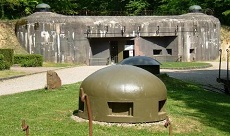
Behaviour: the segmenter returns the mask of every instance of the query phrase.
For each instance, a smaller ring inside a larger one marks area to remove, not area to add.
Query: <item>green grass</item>
[[[81,66],[84,64],[80,64],[68,63],[57,63],[47,62],[43,62],[43,67],[66,67],[77,66]]]
[[[4,70],[0,71],[0,78],[4,78],[16,76],[25,75],[26,73],[27,72],[22,72],[10,70]]]
[[[78,96],[80,83],[74,83],[76,84],[64,85],[59,89],[51,91],[43,90],[38,90],[15,94],[13,95],[0,96],[0,135],[14,136],[25,135],[21,128],[21,120],[25,119],[30,128],[30,135],[53,136],[70,136],[75,135],[84,136],[88,136],[88,123],[79,123],[70,118],[74,111],[78,109]],[[205,91],[198,86],[168,77],[169,76],[162,75],[161,77],[162,81],[166,84],[168,92],[168,96],[166,108],[168,114],[172,121],[173,133],[175,135],[183,136],[187,135],[214,136],[224,136],[230,135],[230,131],[229,127],[230,121],[230,101],[229,96]],[[134,127],[102,126],[93,124],[93,132],[95,136],[100,136],[104,135],[109,136],[151,136],[156,135],[163,136],[168,135],[168,129],[164,128],[163,125],[156,125],[152,127],[147,127],[141,128]]]
[[[0,69],[0,79],[3,78],[7,78],[17,76],[29,74],[25,71],[26,72],[22,72],[11,70],[3,70],[1,71]],[[79,64],[67,63],[58,63],[44,62],[43,65],[43,67],[54,67],[61,68],[68,67],[79,66],[83,66],[83,64]]]
[[[227,118],[230,118],[230,97],[226,95],[210,92],[204,90],[200,87],[196,85],[184,82],[183,81],[167,77],[168,76],[162,76],[161,78],[167,86],[168,92],[168,102],[167,106],[168,114],[173,118],[175,127],[174,126],[174,131],[180,132],[188,135],[208,135],[219,136],[230,135],[230,131],[229,126],[230,120]]]
[[[198,68],[202,68],[211,66],[211,64],[202,62],[162,62],[160,68],[167,69],[189,69]]]

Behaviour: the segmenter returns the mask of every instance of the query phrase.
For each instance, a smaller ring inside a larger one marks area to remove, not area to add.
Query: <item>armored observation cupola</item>
[[[153,74],[160,74],[160,67],[161,63],[154,59],[146,56],[133,56],[135,57],[131,57],[127,58],[120,62],[121,65],[131,65],[136,66],[138,67],[146,70]]]
[[[83,92],[89,96],[92,113],[92,118],[94,121],[113,122],[128,123],[151,122],[160,121],[166,119],[166,113],[164,108],[167,98],[167,92],[166,87],[162,81],[157,77],[144,69],[129,65],[114,65],[102,69],[97,71],[86,78],[82,83],[80,87],[85,91]],[[79,96],[79,105],[78,116],[88,120],[86,104],[82,102]]]
[[[49,12],[50,8],[51,8],[48,4],[42,3],[40,5],[39,3],[36,7],[36,12]]]
[[[198,5],[193,5],[189,7],[189,12],[192,13],[202,13],[202,8]]]

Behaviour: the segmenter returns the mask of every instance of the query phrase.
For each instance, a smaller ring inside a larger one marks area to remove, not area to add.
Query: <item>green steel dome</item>
[[[164,120],[166,116],[166,112],[164,110],[164,106],[166,102],[167,96],[167,91],[165,86],[163,82],[157,77],[144,69],[129,65],[114,65],[102,69],[95,72],[87,77],[81,84],[80,88],[83,88],[84,92],[89,96],[93,118],[93,120],[97,121],[114,122],[127,122],[131,123],[144,122],[153,122],[157,121]],[[87,119],[87,115],[86,106],[79,98],[79,109],[78,116]]]
[[[118,64],[125,65],[131,65],[136,66],[138,67],[146,70],[153,74],[160,74],[160,67],[161,63],[154,59],[146,56],[133,56],[135,57],[130,57],[123,60]]]
[[[202,8],[198,5],[193,5],[189,7],[189,12],[192,13],[197,13],[202,12]]]
[[[45,12],[49,11],[50,7],[51,8],[48,4],[42,3],[40,5],[39,3],[36,7],[36,11],[41,12]]]
[[[125,59],[120,62],[120,64],[125,65],[125,64],[128,65],[161,65],[159,64],[161,63],[156,60],[152,58],[145,56],[133,56],[135,57],[130,57]]]

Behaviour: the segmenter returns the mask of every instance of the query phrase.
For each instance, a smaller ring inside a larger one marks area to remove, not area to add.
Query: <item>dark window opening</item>
[[[113,61],[115,63],[119,62],[118,61],[118,41],[110,41],[110,51],[111,61]]]
[[[166,101],[167,100],[161,100],[163,101],[159,101],[158,107],[158,111],[159,113],[162,109]]]
[[[121,116],[133,116],[133,103],[131,102],[108,102],[108,104],[110,111],[110,115]]]
[[[195,53],[195,49],[190,49],[190,53]]]
[[[38,30],[39,26],[39,23],[36,22],[34,25],[34,30]]]
[[[172,55],[172,49],[166,49],[167,53],[170,55]]]
[[[129,50],[125,50],[124,52],[123,50],[123,59],[130,57],[129,56]]]
[[[126,40],[126,45],[134,45],[134,40],[128,40],[127,42]]]
[[[162,55],[162,50],[160,49],[154,49],[153,51],[153,55]]]

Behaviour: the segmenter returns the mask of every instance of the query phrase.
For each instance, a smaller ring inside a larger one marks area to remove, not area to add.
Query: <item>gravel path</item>
[[[12,79],[4,80],[0,81],[0,95],[4,95],[22,92],[39,89],[45,88],[47,81],[46,76],[46,72],[44,71],[51,70],[51,68],[46,69],[42,68],[38,71],[38,68],[32,69],[34,68],[29,68],[31,69],[27,69],[32,73],[35,72],[44,72],[42,73],[34,74]],[[92,73],[106,66],[83,66],[79,67],[67,68],[63,69],[55,70],[59,76],[62,82],[62,85],[67,84],[75,83],[83,80]],[[24,69],[18,68],[19,70],[23,70]]]
[[[14,67],[13,70],[19,70],[23,71],[27,70],[27,72],[32,73],[37,73],[37,74],[34,74],[12,79],[4,80],[0,80],[0,95],[4,95],[17,93],[22,92],[39,89],[45,88],[47,80],[46,79],[46,71],[49,70],[54,70],[54,68],[26,68],[26,69]],[[223,85],[219,83],[216,82],[216,78],[218,77],[218,73],[219,63],[217,62],[210,62],[213,66],[211,67],[202,69],[184,70],[179,70],[161,69],[161,73],[166,73],[171,77],[191,82],[194,82],[202,85],[207,89],[213,91],[223,91]],[[88,76],[94,72],[102,68],[107,67],[105,66],[82,66],[80,67],[76,67],[61,69],[57,69],[55,70],[61,79],[63,85],[66,84],[70,84],[82,81]],[[222,63],[222,77],[227,74],[226,73],[226,63]],[[37,72],[41,72],[43,73],[38,73]]]

